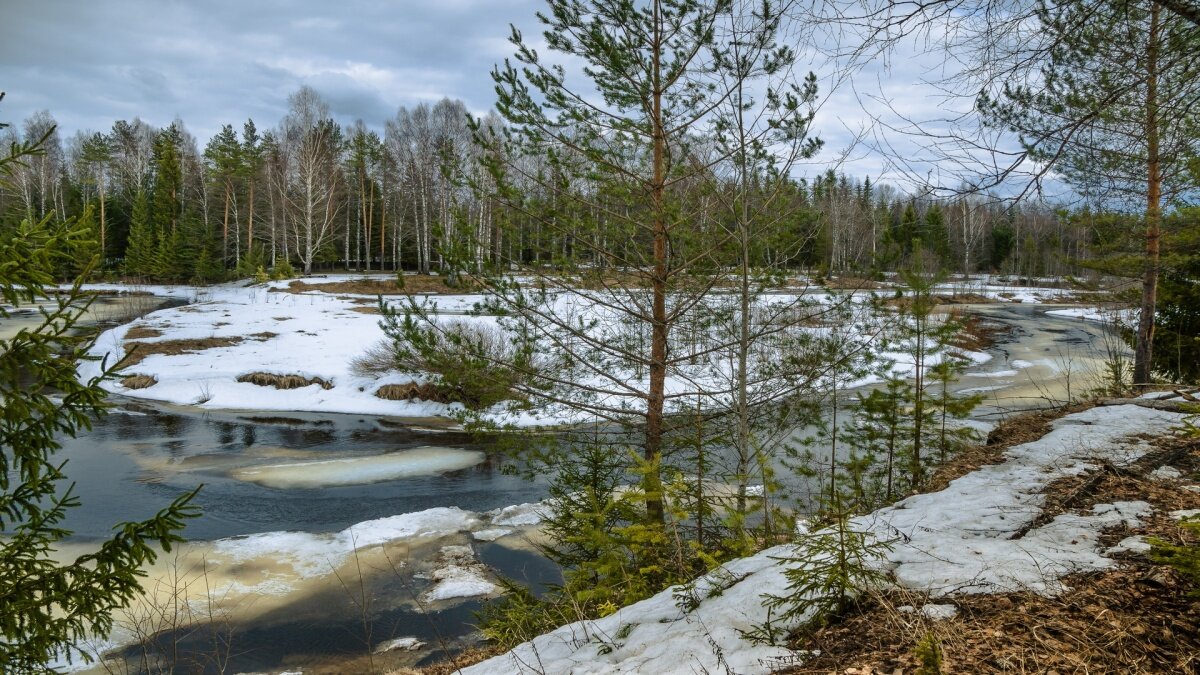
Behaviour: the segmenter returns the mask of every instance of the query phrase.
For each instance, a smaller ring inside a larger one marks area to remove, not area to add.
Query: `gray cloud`
[[[398,2],[382,0],[205,0],[108,0],[99,3],[62,0],[8,0],[0,29],[0,88],[9,93],[0,109],[0,119],[16,123],[40,109],[50,109],[67,137],[78,130],[107,130],[115,120],[139,117],[159,127],[181,117],[202,144],[225,123],[238,127],[250,117],[262,128],[274,126],[286,112],[288,94],[307,84],[325,96],[335,116],[346,125],[359,118],[378,131],[398,108],[447,97],[462,99],[472,112],[484,113],[494,102],[490,70],[511,53],[509,23],[516,23],[529,39],[539,35],[535,12],[543,7],[541,0],[434,0],[430,2]],[[904,56],[867,68],[854,89],[828,90],[814,129],[826,140],[826,148],[805,173],[815,173],[829,167],[882,107],[862,95],[871,92],[885,94],[904,112],[924,119],[940,115],[933,89],[918,82],[944,65],[935,57]],[[861,144],[840,167],[847,172],[877,178],[893,174],[879,148]],[[913,142],[896,137],[897,145]]]

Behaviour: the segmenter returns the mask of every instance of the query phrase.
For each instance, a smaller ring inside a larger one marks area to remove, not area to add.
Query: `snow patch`
[[[547,508],[546,503],[538,502],[507,506],[486,513],[491,517],[492,526],[503,527],[510,527],[531,526],[539,524],[544,520],[544,514]]]
[[[919,610],[911,605],[902,605],[896,609],[902,613],[910,614],[919,612],[926,617],[935,620],[943,620],[952,618],[958,614],[958,607],[948,604],[925,604]]]
[[[475,558],[473,550],[468,546],[453,545],[443,547],[439,555],[442,565],[433,571],[430,577],[436,584],[421,595],[424,602],[433,602],[481,596],[489,596],[499,594],[502,589],[490,579],[486,568]]]
[[[1179,479],[1183,474],[1176,468],[1168,466],[1163,466],[1154,470],[1150,475],[1152,478],[1160,480],[1170,480]]]
[[[426,643],[414,637],[402,637],[378,643],[372,652],[379,654],[395,651],[415,651],[423,647]]]

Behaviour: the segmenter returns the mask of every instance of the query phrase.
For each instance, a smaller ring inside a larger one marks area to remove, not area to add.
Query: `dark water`
[[[60,457],[70,460],[66,472],[74,481],[84,507],[70,511],[67,527],[84,540],[106,536],[117,520],[135,520],[150,516],[181,494],[204,484],[196,501],[204,515],[188,523],[187,538],[207,540],[242,534],[281,530],[336,531],[362,521],[443,506],[481,511],[543,498],[544,485],[500,472],[500,458],[493,454],[475,467],[438,475],[412,477],[364,485],[323,487],[314,489],[275,489],[229,477],[230,468],[246,465],[244,458],[258,451],[301,450],[313,453],[304,459],[320,459],[324,453],[341,458],[434,445],[488,451],[466,434],[415,430],[367,416],[290,413],[285,416],[229,412],[192,412],[118,400],[118,410],[98,421],[93,430],[73,439],[65,439]]]

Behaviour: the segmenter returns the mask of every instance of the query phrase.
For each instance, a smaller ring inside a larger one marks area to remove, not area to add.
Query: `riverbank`
[[[942,491],[920,494],[852,521],[851,527],[891,546],[873,564],[894,579],[888,597],[906,596],[910,626],[928,626],[974,607],[979,596],[1053,598],[1070,592],[1069,581],[1088,574],[1118,572],[1147,551],[1144,537],[1189,510],[1169,507],[1200,507],[1200,488],[1179,469],[1144,465],[1168,456],[1194,474],[1196,455],[1154,455],[1183,414],[1126,405],[1091,408],[1052,421],[1048,434],[1011,446],[990,463],[949,482]],[[750,638],[770,627],[782,636],[798,628],[808,616],[782,623],[764,607],[765,596],[788,594],[785,568],[809,557],[802,544],[775,547],[726,565],[683,589],[674,588],[603,618],[565,626],[460,672],[469,675],[508,673],[733,672],[745,673],[806,672],[810,661],[823,671],[865,666],[872,673],[870,642],[855,653],[857,635],[843,632],[838,653],[830,659],[806,633],[771,644]],[[1114,501],[1072,497],[1071,485],[1107,471],[1140,477],[1142,487],[1110,493]],[[897,649],[909,655],[924,636],[911,631],[889,635]],[[1174,501],[1165,502],[1151,494],[1159,480],[1175,481]],[[1042,644],[1048,654],[1073,647]],[[1097,665],[1111,669],[1120,665],[1101,661]]]

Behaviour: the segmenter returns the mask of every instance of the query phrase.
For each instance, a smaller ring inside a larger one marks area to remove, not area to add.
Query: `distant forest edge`
[[[628,239],[604,241],[603,213],[564,208],[559,216],[568,226],[545,227],[541,218],[524,217],[491,197],[464,103],[451,99],[399,110],[381,136],[360,121],[346,128],[331,120],[328,106],[314,89],[303,87],[289,98],[290,112],[273,128],[262,131],[254,121],[224,126],[202,149],[181,119],[160,130],[138,118],[117,121],[107,133],[80,131],[63,141],[51,114],[44,110],[5,131],[7,144],[46,137],[45,152],[17,168],[12,186],[0,191],[0,209],[6,226],[53,212],[57,218],[83,217],[95,230],[95,244],[79,251],[77,267],[101,252],[103,274],[159,281],[208,283],[280,270],[407,270],[445,274],[449,263],[443,252],[454,249],[474,266],[501,269],[508,264],[587,264],[597,247],[637,246]],[[915,196],[891,185],[828,171],[809,178],[790,178],[769,232],[754,241],[753,264],[764,268],[838,274],[866,274],[898,269],[922,249],[946,270],[959,273],[994,272],[1033,277],[1078,274],[1086,261],[1138,250],[1131,221],[1119,215],[1027,202],[1015,206],[985,195]],[[522,158],[530,175],[540,175],[553,168],[535,156]],[[536,195],[541,179],[529,181],[528,200],[561,200],[561,194]],[[502,134],[502,121],[492,113],[475,122]],[[595,187],[582,182],[567,189],[587,192]]]

